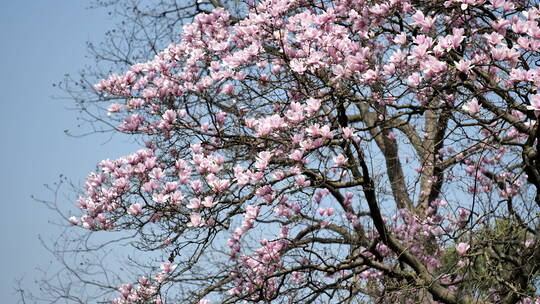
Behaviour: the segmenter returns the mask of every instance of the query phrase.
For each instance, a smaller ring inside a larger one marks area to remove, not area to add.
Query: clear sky
[[[2,303],[18,303],[14,290],[15,280],[21,278],[28,288],[35,288],[32,282],[38,274],[36,267],[45,267],[53,259],[40,244],[38,235],[51,239],[59,230],[47,222],[55,218],[53,213],[31,199],[31,195],[45,199],[52,199],[51,194],[45,190],[43,184],[53,184],[61,173],[75,182],[80,182],[94,167],[97,162],[105,158],[114,158],[133,152],[136,148],[118,136],[106,143],[108,137],[95,135],[82,138],[72,138],[63,134],[65,129],[76,130],[78,113],[67,109],[71,106],[70,101],[57,99],[52,96],[63,96],[62,92],[51,85],[61,79],[65,73],[75,74],[86,64],[91,64],[90,60],[86,59],[86,41],[100,42],[104,37],[104,32],[112,27],[114,20],[109,19],[105,10],[85,9],[91,3],[87,0],[78,1],[68,0],[22,0],[14,1],[0,0],[0,188],[2,209],[0,224],[0,294]],[[68,205],[73,203],[61,194],[59,203]]]

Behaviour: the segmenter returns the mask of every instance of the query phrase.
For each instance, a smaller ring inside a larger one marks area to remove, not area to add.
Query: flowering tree
[[[540,114],[540,72],[537,67],[540,47],[539,1],[513,0],[385,0],[297,1],[267,0],[237,4],[235,11],[213,2],[215,8],[195,15],[193,23],[185,25],[180,36],[150,61],[134,64],[121,75],[113,74],[94,86],[109,114],[104,120],[118,131],[142,139],[146,147],[124,158],[100,161],[96,171],[88,176],[83,195],[76,202],[83,214],[69,218],[72,224],[92,231],[129,232],[136,250],[154,253],[162,261],[141,271],[120,287],[113,303],[231,303],[235,302],[340,303],[535,303],[540,263],[539,228],[540,166],[538,118]]]

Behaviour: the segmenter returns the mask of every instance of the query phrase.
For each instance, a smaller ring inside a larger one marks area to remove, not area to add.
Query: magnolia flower
[[[195,144],[191,144],[191,146],[190,147],[193,153],[202,153],[202,148],[201,144],[197,144],[199,143]]]
[[[302,175],[299,175],[295,177],[295,181],[297,185],[302,187],[306,187],[310,185],[310,182],[308,181],[306,181],[306,176]]]
[[[328,125],[325,125],[321,127],[319,131],[321,136],[328,139],[332,139],[333,138],[333,134]]]
[[[215,204],[213,200],[213,198],[214,197],[208,196],[202,201],[202,205],[207,208],[210,208],[214,206]]]
[[[169,195],[165,195],[162,193],[156,193],[152,195],[152,198],[156,203],[161,204],[165,203],[169,198]]]
[[[160,267],[164,273],[170,273],[176,269],[177,265],[173,264],[169,261],[168,261],[164,263],[160,266]]]
[[[374,70],[371,69],[367,71],[362,75],[362,77],[364,80],[364,81],[368,82],[376,80],[378,76],[378,72]]]
[[[454,62],[456,69],[460,71],[461,72],[466,73],[470,70],[471,66],[471,61],[467,60],[465,60],[461,59],[460,61],[456,62]]]
[[[540,116],[540,95],[536,94],[538,95],[533,95],[530,106],[527,106],[527,109],[530,110],[534,111],[535,116]]]
[[[107,115],[111,115],[112,113],[116,113],[120,111],[121,107],[121,105],[116,103],[113,103],[107,107],[107,111],[108,111]]]
[[[187,113],[188,112],[184,109],[180,109],[179,111],[178,109],[178,117],[182,118],[186,117]]]
[[[246,219],[254,219],[258,216],[259,212],[259,208],[258,206],[248,205],[245,211],[246,211],[245,215]]]
[[[198,198],[194,198],[190,200],[188,205],[186,205],[187,208],[197,210],[201,208],[201,202]]]
[[[397,135],[395,132],[391,131],[390,131],[387,136],[388,139],[393,141],[394,140],[396,139]]]
[[[197,193],[199,193],[201,190],[202,186],[202,182],[199,180],[195,180],[191,182],[191,186],[193,190]]]
[[[456,252],[461,256],[462,256],[469,250],[470,246],[468,243],[465,243],[461,242],[455,246]]]
[[[317,112],[319,109],[321,105],[321,101],[317,99],[311,98],[306,101],[307,105],[306,109],[307,113],[311,115]]]
[[[505,37],[500,34],[496,32],[493,32],[490,34],[485,33],[483,37],[487,40],[488,43],[495,46],[500,44],[504,38]]]
[[[217,179],[208,183],[210,184],[210,185],[213,191],[217,193],[220,193],[228,189],[230,185],[230,181],[227,179]]]
[[[139,214],[142,210],[142,204],[138,203],[134,203],[136,204],[132,204],[127,210],[127,213],[132,215],[135,216]]]
[[[290,155],[289,158],[296,161],[301,161],[303,157],[303,152],[297,149],[298,150],[294,150]]]
[[[435,23],[435,19],[431,17],[426,17],[423,13],[423,12],[419,10],[412,16],[413,22],[413,24],[416,25],[420,26],[424,31],[426,31],[433,27]]]
[[[166,176],[165,175],[165,174],[161,168],[155,168],[149,173],[149,177],[150,177],[157,180],[161,179]]]
[[[221,92],[223,94],[232,95],[234,91],[234,85],[230,84],[225,84],[222,89]]]
[[[305,72],[306,68],[305,64],[298,59],[296,58],[290,61],[290,66],[293,71],[299,74],[303,74]]]
[[[263,152],[259,152],[257,157],[256,160],[255,166],[258,170],[262,171],[267,169],[269,162],[272,156],[271,152],[265,151],[261,151]]]
[[[407,78],[407,81],[410,86],[415,87],[419,85],[421,81],[421,77],[419,73],[415,72]]]
[[[204,221],[199,213],[191,213],[190,216],[190,223],[188,223],[188,226],[191,227],[199,227],[204,226]]]
[[[457,268],[461,268],[467,265],[467,261],[461,260],[460,259],[456,265]]]
[[[279,170],[273,172],[272,177],[275,180],[281,180],[285,177],[285,173],[283,171]]]
[[[506,1],[504,0],[491,0],[488,2],[490,2],[494,9],[498,9],[504,7]]]
[[[353,131],[352,129],[348,127],[344,127],[343,129],[342,127],[343,137],[345,139],[350,139],[353,135]]]
[[[336,166],[341,167],[345,165],[348,159],[342,154],[341,153],[336,156],[333,157],[333,160],[336,164]]]
[[[393,41],[397,44],[402,45],[406,43],[407,37],[405,33],[403,32],[394,37]]]
[[[476,99],[472,99],[474,100],[468,102],[467,104],[462,107],[463,110],[467,112],[472,116],[476,116],[479,112],[481,107],[478,103]]]
[[[326,215],[327,216],[332,216],[335,212],[334,208],[330,208],[332,207],[328,208],[320,208],[317,210],[318,214],[322,216]]]
[[[177,116],[175,111],[168,109],[170,110],[166,110],[162,116],[163,120],[170,124],[171,124],[175,121]]]
[[[70,224],[74,226],[78,224],[78,220],[75,216],[71,216],[69,219]]]

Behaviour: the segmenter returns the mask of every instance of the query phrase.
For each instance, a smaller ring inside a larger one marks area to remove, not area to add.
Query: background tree
[[[92,231],[120,235],[146,258],[118,292],[114,303],[240,302],[339,303],[529,303],[535,301],[540,248],[537,244],[540,169],[538,118],[540,114],[539,75],[536,67],[540,45],[538,1],[471,0],[427,1],[291,1],[275,0],[243,3],[194,3],[185,8],[165,2],[158,12],[130,11],[136,30],[120,32],[135,48],[118,45],[110,58],[124,73],[112,75],[82,92],[99,96],[89,109],[87,95],[79,95],[79,106],[100,122],[144,142],[145,148],[123,158],[100,162],[95,173],[90,174],[77,204],[84,214],[70,218],[71,223]],[[100,270],[105,283],[91,278],[93,270],[70,268],[72,274],[103,292],[96,298],[107,299],[122,277],[109,277],[107,269]],[[135,63],[150,54],[143,51],[149,37],[157,37],[148,48],[157,54],[150,61]],[[195,15],[193,23],[184,25],[181,38],[175,38],[176,23]],[[170,37],[172,43],[160,52],[163,37]],[[155,29],[162,34],[139,37]]]

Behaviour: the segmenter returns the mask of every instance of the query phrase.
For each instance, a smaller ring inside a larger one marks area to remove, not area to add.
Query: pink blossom
[[[375,70],[369,69],[371,70],[366,71],[362,76],[363,80],[367,82],[375,81],[378,77],[378,72]]]
[[[310,183],[307,179],[306,181],[306,176],[302,175],[298,175],[295,177],[295,181],[298,186],[300,186],[305,187],[310,185]]]
[[[467,112],[472,116],[476,116],[479,112],[481,107],[477,101],[478,100],[474,99],[470,101],[465,105],[461,108],[466,112]]]
[[[504,60],[508,57],[508,53],[509,49],[505,47],[494,47],[492,48],[491,49],[491,54],[494,60],[498,60],[499,61]]]
[[[500,34],[497,32],[493,32],[490,34],[484,34],[484,38],[488,41],[487,42],[494,46],[500,45],[504,37]]]
[[[165,172],[164,174],[163,169],[159,168],[154,168],[149,175],[150,177],[154,179],[159,180],[165,177]]]
[[[316,211],[320,214],[318,215],[324,216],[324,215],[328,216],[332,216],[334,213],[335,212],[333,208],[320,208]]]
[[[230,180],[226,179],[217,179],[209,183],[212,189],[215,193],[219,193],[223,192],[229,188],[230,184]]]
[[[246,185],[249,183],[250,179],[249,175],[244,172],[244,168],[240,167],[242,166],[237,165],[234,169],[235,180],[240,186]]]
[[[191,182],[191,186],[193,190],[197,193],[200,193],[202,188],[202,182],[199,180],[195,180]]]
[[[488,2],[490,2],[494,9],[496,9],[503,8],[506,2],[505,0],[491,0]]]
[[[453,34],[450,37],[452,45],[453,48],[455,49],[459,47],[465,38],[464,34],[465,32],[466,31],[462,28],[453,28],[452,31]]]
[[[396,50],[391,56],[390,54],[389,61],[392,63],[396,65],[400,65],[404,62],[407,57],[407,53],[399,49],[400,50]]]
[[[199,143],[195,144],[191,144],[191,146],[190,146],[193,153],[203,153],[201,144],[197,144]]]
[[[286,127],[287,125],[284,119],[275,113],[274,115],[266,117],[262,119],[257,122],[256,127],[257,136],[260,137],[264,137],[279,129]]]
[[[202,205],[207,208],[212,208],[215,204],[214,199],[213,201],[213,197],[209,196],[208,196],[202,201]]]
[[[420,67],[423,71],[425,73],[426,77],[433,77],[437,74],[442,72],[446,70],[446,63],[443,62],[438,60],[434,57],[429,55],[428,60],[422,61],[421,60]]]
[[[187,114],[187,111],[185,109],[182,109],[178,110],[178,117],[181,118],[185,118]]]
[[[245,218],[249,220],[256,219],[259,214],[260,209],[259,208],[258,206],[249,205],[246,207],[245,214]]]
[[[202,123],[201,125],[201,129],[205,131],[208,131],[210,128],[211,127],[209,123]]]
[[[333,160],[337,167],[342,167],[346,164],[348,159],[342,154],[341,153],[336,156],[333,157]]]
[[[386,137],[390,140],[394,141],[397,137],[397,134],[395,132],[392,131],[388,132],[388,133]]]
[[[234,93],[234,85],[230,84],[225,84],[222,89],[221,92],[222,94],[231,95]]]
[[[293,151],[292,152],[289,157],[290,158],[296,161],[301,161],[303,157],[303,152],[297,149]]]
[[[461,59],[459,62],[454,62],[455,65],[457,70],[458,70],[465,73],[469,72],[469,71],[471,67],[471,63],[470,61]]]
[[[410,56],[408,56],[408,59],[412,60],[415,62],[417,62],[424,59],[431,53],[428,49],[429,49],[429,44],[425,43],[424,43],[414,47]]]
[[[274,171],[272,175],[273,179],[277,180],[281,180],[285,177],[285,173],[283,171],[279,170],[275,171]]]
[[[192,198],[189,202],[189,204],[185,206],[187,207],[187,208],[195,210],[199,210],[201,207],[201,201],[197,198]]]
[[[172,193],[171,194],[170,196],[171,200],[171,204],[176,205],[178,205],[184,198],[183,194],[181,192],[177,191],[176,191]]]
[[[432,28],[435,23],[435,19],[430,17],[425,17],[422,11],[418,10],[412,17],[412,18],[414,22],[412,23],[421,27],[423,31],[427,31]]]
[[[132,115],[124,118],[124,123],[119,126],[117,130],[124,132],[135,132],[139,130],[140,125],[144,122],[144,118],[138,114],[134,114]]]
[[[408,84],[413,87],[417,87],[420,83],[421,81],[421,77],[419,73],[415,72],[416,73],[411,74],[407,79]]]
[[[168,109],[170,110],[166,110],[164,114],[162,116],[163,120],[167,122],[168,124],[172,124],[176,119],[177,116],[176,115],[175,111]]]
[[[345,78],[343,77],[347,77],[351,74],[348,72],[350,72],[347,68],[341,65],[336,65],[332,67],[332,72],[337,78],[335,79]]]
[[[344,127],[343,129],[342,127],[343,137],[345,139],[350,139],[353,135],[353,131],[352,129],[348,127]]]
[[[504,35],[508,26],[510,25],[510,21],[504,18],[500,18],[495,21],[492,21],[490,24],[496,31]]]
[[[164,190],[167,192],[171,192],[175,191],[178,187],[178,183],[176,182],[166,182],[165,185]]]
[[[169,261],[168,261],[164,263],[160,266],[160,267],[164,273],[170,273],[174,271],[176,268],[178,266]]]
[[[134,203],[136,204],[132,204],[127,210],[127,213],[132,214],[130,215],[137,216],[142,210],[142,204],[138,203]]]
[[[169,195],[165,195],[162,193],[156,193],[152,195],[152,198],[156,203],[161,204],[165,203],[169,198]]]
[[[309,99],[308,99],[306,103],[307,103],[306,112],[307,110],[308,115],[312,115],[316,113],[319,109],[321,105],[321,101],[317,99],[311,98]]]
[[[291,60],[290,65],[291,69],[295,72],[299,74],[303,74],[306,70],[306,68],[305,63],[304,63],[300,60],[296,58],[295,58]]]
[[[465,243],[461,242],[455,246],[456,252],[461,256],[465,255],[465,253],[469,250],[470,246],[468,243]]]
[[[334,138],[333,137],[333,133],[328,125],[325,125],[320,128],[320,135],[325,138],[330,139]]]
[[[395,36],[393,41],[397,44],[402,45],[406,43],[407,38],[406,34],[402,32],[402,33],[399,34]]]
[[[108,113],[106,114],[111,115],[113,113],[118,113],[120,110],[121,109],[121,105],[116,103],[109,105],[107,108]]]
[[[528,108],[526,109],[534,111],[535,116],[540,116],[540,94],[537,94],[533,95],[530,101],[531,105],[526,107]]]
[[[71,216],[69,219],[70,224],[74,226],[76,226],[78,224],[78,220],[75,216]]]
[[[198,213],[195,212],[190,214],[190,223],[188,223],[188,226],[193,227],[199,227],[204,226],[204,221],[199,213]]]

